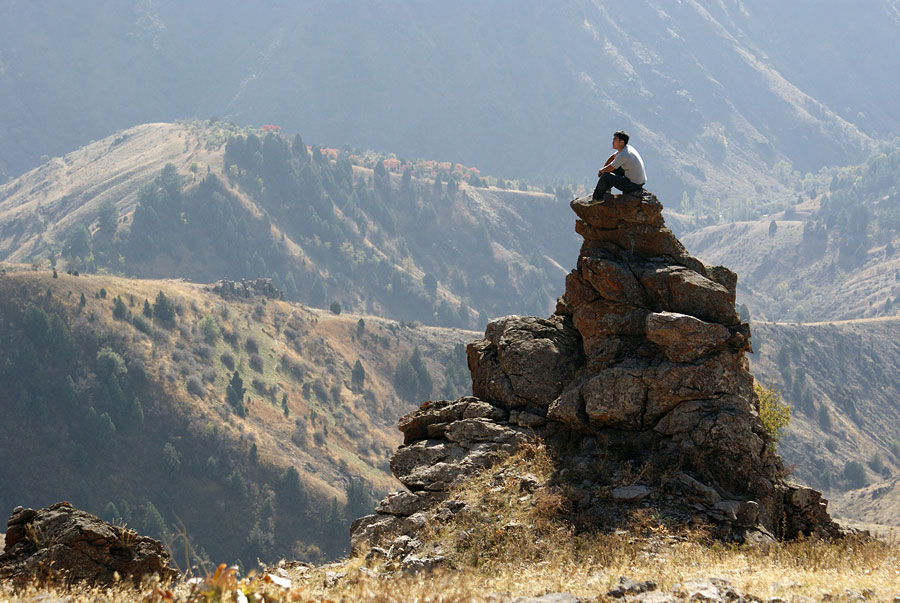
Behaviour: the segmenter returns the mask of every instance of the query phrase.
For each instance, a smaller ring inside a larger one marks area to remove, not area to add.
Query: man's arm
[[[613,153],[615,154],[610,155],[606,161],[604,165],[598,172],[598,178],[604,173],[612,172],[615,168],[612,167],[613,161],[618,153]]]

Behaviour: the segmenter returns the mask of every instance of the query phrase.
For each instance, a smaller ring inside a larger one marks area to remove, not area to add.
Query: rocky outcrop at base
[[[0,579],[9,580],[15,584],[27,584],[33,582],[77,583],[105,586],[114,584],[118,580],[130,580],[138,584],[144,579],[156,575],[166,583],[178,575],[170,566],[169,554],[159,541],[139,535],[132,530],[110,524],[65,502],[61,502],[40,510],[17,507],[9,518],[3,551],[0,555]]]
[[[690,255],[664,224],[661,205],[653,194],[607,195],[603,200],[579,199],[570,204],[577,215],[576,230],[584,239],[577,264],[566,280],[566,290],[550,318],[510,316],[490,322],[483,337],[466,348],[474,395],[454,401],[427,402],[399,422],[405,441],[390,462],[393,473],[409,490],[389,495],[373,514],[355,521],[351,529],[351,547],[356,553],[368,546],[392,546],[408,555],[409,543],[426,523],[454,510],[449,491],[475,473],[505,457],[530,438],[541,438],[558,458],[557,480],[567,483],[579,524],[591,528],[615,527],[628,508],[651,507],[669,519],[710,526],[718,537],[739,542],[805,536],[832,537],[840,534],[817,491],[785,481],[785,471],[762,424],[745,353],[750,349],[750,331],[735,312],[736,275],[725,267],[709,267]]]

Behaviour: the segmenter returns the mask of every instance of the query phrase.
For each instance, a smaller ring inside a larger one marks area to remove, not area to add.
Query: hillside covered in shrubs
[[[5,435],[0,446],[0,509],[20,505],[45,506],[64,499],[111,521],[124,522],[149,535],[163,538],[172,550],[190,549],[192,557],[255,563],[256,558],[326,559],[345,551],[349,521],[371,509],[373,496],[394,486],[386,462],[399,440],[395,418],[412,408],[414,395],[459,395],[465,388],[462,344],[470,334],[317,311],[265,297],[226,300],[200,286],[168,281],[146,281],[28,270],[0,275],[0,408],[5,418]],[[454,373],[437,367],[459,365]]]

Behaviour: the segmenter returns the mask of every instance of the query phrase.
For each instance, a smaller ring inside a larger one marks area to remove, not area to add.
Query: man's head
[[[628,143],[630,137],[626,132],[622,131],[618,131],[614,133],[613,142],[613,146],[616,150],[620,150],[624,148]]]

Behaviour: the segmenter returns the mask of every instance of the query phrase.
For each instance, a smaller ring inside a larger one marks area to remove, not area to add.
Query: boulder
[[[657,265],[645,269],[639,276],[641,283],[646,290],[655,307],[661,310],[690,315],[707,321],[728,325],[735,325],[739,323],[739,318],[734,306],[735,298],[733,291],[691,269],[677,265]]]
[[[581,394],[581,389],[582,383],[578,380],[569,387],[555,400],[551,404],[547,412],[547,420],[560,423],[576,431],[585,431],[588,424],[588,418],[585,409],[585,402]]]
[[[375,509],[377,513],[406,517],[413,515],[428,508],[445,499],[446,497],[443,493],[437,492],[422,492],[398,491],[388,495]]]
[[[501,420],[506,416],[503,410],[472,396],[467,396],[454,401],[443,400],[426,402],[416,411],[401,418],[398,425],[400,431],[404,433],[404,439],[406,444],[430,437],[438,437],[442,435],[445,427],[454,421],[466,418],[483,418]],[[432,426],[441,426],[436,429]]]
[[[4,551],[0,556],[0,578],[22,585],[36,579],[69,584],[75,582],[95,586],[110,586],[118,579],[129,580],[137,584],[146,578],[157,575],[166,583],[178,575],[170,566],[170,555],[159,541],[138,534],[133,530],[110,524],[65,502],[38,510],[17,507],[9,518]]]
[[[648,339],[660,347],[667,359],[673,362],[691,362],[722,347],[731,337],[731,332],[724,325],[706,322],[692,316],[672,312],[648,313],[645,322],[645,330]]]
[[[623,486],[613,489],[611,494],[614,500],[622,502],[635,502],[640,501],[648,497],[651,493],[651,491],[648,487],[640,485],[633,485],[631,486]]]
[[[488,324],[484,339],[471,343],[467,348],[468,363],[473,379],[473,394],[482,400],[507,408],[546,408],[561,392],[566,383],[571,380],[581,360],[581,344],[579,334],[567,317],[555,315],[548,319],[532,317],[510,316],[492,321]]]

